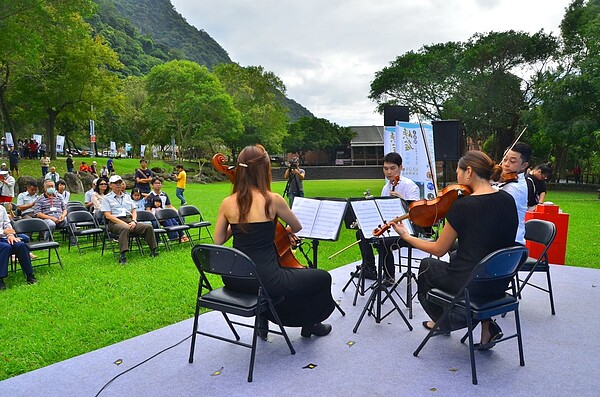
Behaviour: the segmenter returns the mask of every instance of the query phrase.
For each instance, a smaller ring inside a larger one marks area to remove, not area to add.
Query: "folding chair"
[[[208,237],[203,238],[205,239],[210,238],[211,242],[215,242],[210,231],[211,222],[204,220],[198,208],[192,205],[184,205],[178,209],[178,212],[180,219],[182,225],[186,225],[190,227],[190,229],[198,229],[198,242],[202,241],[201,232],[204,227],[208,233]],[[198,220],[193,220],[186,222],[186,217],[195,217],[196,215]]]
[[[516,273],[529,254],[527,248],[522,246],[516,246],[498,250],[488,255],[479,262],[472,272],[468,279],[456,295],[436,288],[429,290],[426,299],[430,302],[444,308],[444,312],[413,354],[415,358],[432,336],[467,327],[467,334],[460,339],[462,344],[468,337],[472,376],[472,383],[477,384],[476,369],[474,351],[488,349],[490,344],[474,346],[473,337],[473,330],[477,323],[501,314],[514,311],[515,315],[516,334],[503,337],[493,342],[496,343],[517,337],[520,365],[525,366],[524,362],[517,293],[515,283]],[[466,325],[455,319],[466,317]],[[505,292],[509,283],[511,293]]]
[[[258,315],[267,311],[271,312],[278,326],[280,331],[268,330],[269,332],[283,336],[292,354],[296,353],[275,309],[275,305],[283,300],[283,298],[270,297],[263,285],[255,265],[251,259],[239,250],[228,247],[209,244],[198,244],[192,250],[192,258],[200,274],[189,360],[192,364],[194,357],[194,352],[197,334],[231,343],[251,349],[248,377],[248,382],[252,382],[253,371],[258,333],[260,329]],[[198,330],[200,311],[200,307],[220,311],[225,319],[235,338],[234,339],[204,332]],[[234,278],[250,280],[256,280],[259,286],[257,294],[239,292],[230,290],[225,287],[213,289],[210,284],[206,274],[224,275]],[[253,329],[252,344],[242,342],[234,326],[236,325]],[[246,317],[255,317],[253,325],[238,322],[230,320],[228,314]]]
[[[168,232],[177,232],[175,233],[183,232],[188,239],[191,246],[193,247],[194,243],[189,232],[190,227],[188,225],[180,224],[180,219],[177,211],[171,208],[164,208],[157,211],[155,215],[156,219],[162,227],[164,229]],[[166,221],[171,221],[169,226],[162,223]]]
[[[552,289],[548,256],[548,251],[556,235],[556,227],[552,222],[536,219],[532,219],[525,222],[525,240],[543,245],[543,250],[538,258],[528,257],[527,259],[519,270],[528,273],[524,280],[517,279],[518,296],[521,297],[521,293],[526,284],[549,294],[552,315],[555,315],[555,309]],[[547,289],[529,282],[534,272],[542,272],[546,273],[547,285]]]
[[[137,222],[144,222],[149,223],[153,226],[157,242],[162,242],[169,252],[171,250],[167,236],[167,229],[161,228],[156,218],[152,212],[144,210],[136,210],[137,218]]]
[[[44,265],[50,265],[54,263],[59,263],[62,269],[63,265],[58,252],[59,243],[54,240],[49,228],[47,224],[43,220],[36,218],[30,218],[26,219],[22,219],[14,223],[14,228],[17,234],[26,234],[31,236],[31,241],[26,244],[30,251],[36,251],[47,250],[47,261]],[[54,250],[57,259],[55,262],[51,262],[51,250]],[[48,240],[42,240],[38,237],[37,241],[34,236],[47,236]],[[34,259],[34,262],[42,259],[44,258]],[[33,265],[37,267],[42,265]]]
[[[97,248],[98,237],[100,237],[102,242],[102,248],[101,253],[103,256],[106,241],[104,231],[103,229],[99,227],[93,215],[85,210],[86,209],[67,213],[67,220],[69,224],[70,232],[71,236],[75,239],[76,245],[80,254],[82,253],[82,249],[91,248]],[[89,238],[93,239],[91,245],[82,247],[80,240],[81,237]],[[71,244],[68,244],[68,250],[70,253]]]

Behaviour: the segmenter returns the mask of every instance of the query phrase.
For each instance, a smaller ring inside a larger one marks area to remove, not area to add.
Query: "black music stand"
[[[370,243],[377,249],[378,253],[377,279],[372,286],[372,291],[352,332],[356,333],[364,316],[367,312],[375,318],[376,323],[379,323],[394,311],[397,311],[408,327],[412,332],[413,328],[394,299],[390,289],[383,283],[383,270],[385,266],[385,254],[386,248],[384,238],[380,237],[375,238],[371,238]],[[395,308],[382,315],[382,294],[385,294],[385,300],[390,300]]]

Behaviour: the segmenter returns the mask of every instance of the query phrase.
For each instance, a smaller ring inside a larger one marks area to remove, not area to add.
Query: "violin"
[[[286,228],[277,220],[276,224],[274,244],[275,244],[278,256],[279,266],[290,268],[305,268],[294,256],[291,250],[291,246]],[[222,153],[217,153],[211,158],[211,163],[216,171],[223,173],[227,176],[231,183],[234,183],[236,174],[235,167],[226,165],[226,158]]]
[[[518,173],[514,172],[502,172],[499,182],[504,183],[510,182],[514,182],[518,180]]]
[[[400,176],[399,175],[395,175],[397,176],[394,176],[394,180],[392,182],[391,192],[395,191],[396,186],[398,185]]]
[[[458,184],[453,184],[446,187],[440,192],[436,198],[429,200],[419,200],[415,201],[410,204],[408,213],[396,218],[382,226],[374,229],[373,236],[379,236],[391,228],[394,223],[400,222],[405,219],[409,219],[415,224],[422,227],[427,227],[431,226],[441,219],[445,217],[455,200],[460,197],[472,194],[472,190],[469,186]]]

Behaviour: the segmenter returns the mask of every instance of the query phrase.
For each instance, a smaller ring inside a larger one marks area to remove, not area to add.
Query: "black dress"
[[[417,282],[418,286],[418,297],[421,304],[432,320],[436,321],[443,314],[443,309],[436,305],[432,304],[426,300],[427,292],[433,288],[439,288],[445,291],[456,293],[466,281],[477,263],[487,255],[495,250],[516,245],[515,241],[518,222],[516,206],[514,200],[511,195],[503,191],[481,195],[473,195],[461,198],[454,202],[446,218],[448,223],[454,228],[458,235],[458,249],[450,257],[450,263],[432,258],[426,258],[421,261]],[[486,291],[486,295],[503,293],[508,283],[504,283]],[[453,326],[456,319],[452,318]]]
[[[284,300],[275,307],[283,325],[296,327],[309,326],[323,321],[328,318],[335,308],[335,303],[331,294],[332,279],[328,272],[318,269],[299,269],[283,268],[279,266],[276,248],[274,243],[275,231],[275,225],[273,221],[248,223],[246,232],[240,231],[237,224],[232,224],[233,240],[233,247],[243,252],[251,258],[257,267],[259,275],[267,291],[271,297],[284,296]],[[224,284],[228,288],[245,292],[254,292],[259,288],[256,282],[223,277]],[[273,321],[270,313],[266,316]]]

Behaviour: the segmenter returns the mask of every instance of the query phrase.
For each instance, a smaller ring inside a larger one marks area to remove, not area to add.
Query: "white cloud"
[[[466,41],[476,32],[515,30],[557,32],[569,0],[421,0],[417,1],[385,0],[372,1],[350,0],[201,0],[171,0],[176,9],[193,25],[211,35],[229,54],[232,60],[243,65],[260,65],[280,76],[287,88],[288,96],[305,106],[317,116],[326,118],[341,125],[382,125],[382,116],[374,112],[375,104],[367,99],[374,74],[400,55],[428,44],[452,41]]]

